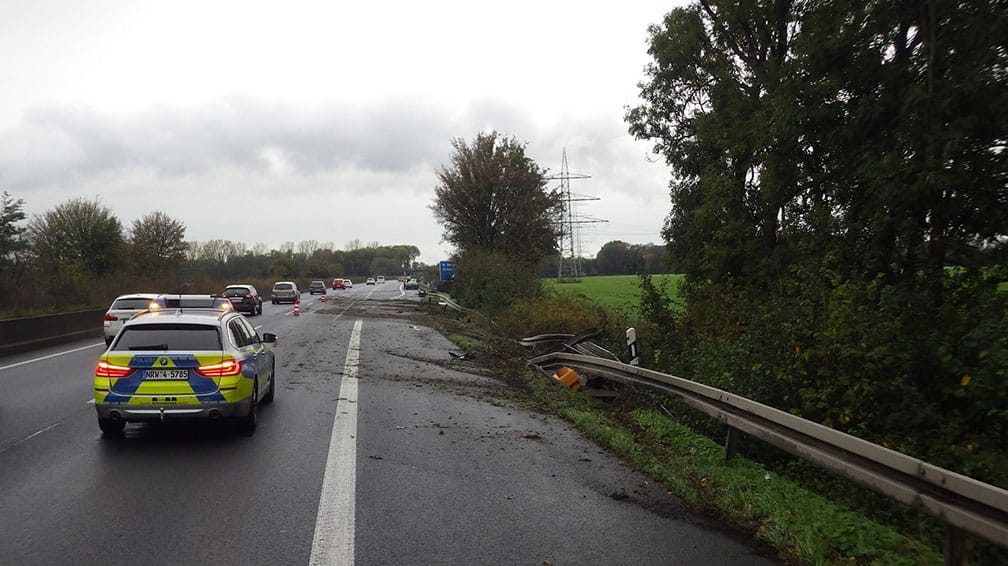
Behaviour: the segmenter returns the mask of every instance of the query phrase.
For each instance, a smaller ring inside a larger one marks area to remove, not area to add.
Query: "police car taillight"
[[[219,363],[200,366],[196,368],[197,373],[206,377],[213,377],[236,376],[241,374],[241,362],[237,360],[225,360]]]
[[[127,377],[135,371],[134,368],[112,364],[104,360],[99,360],[95,369],[95,375],[101,377],[107,377],[116,378]]]
[[[105,314],[103,318],[104,321],[114,321],[118,320],[118,317],[109,314]]]

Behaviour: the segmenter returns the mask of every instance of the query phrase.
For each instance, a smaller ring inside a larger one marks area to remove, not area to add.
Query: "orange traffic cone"
[[[324,295],[323,294],[320,298],[320,302],[322,302],[324,303],[326,299],[326,296]]]
[[[293,305],[293,313],[295,316],[299,316],[300,306],[300,301],[296,299]]]

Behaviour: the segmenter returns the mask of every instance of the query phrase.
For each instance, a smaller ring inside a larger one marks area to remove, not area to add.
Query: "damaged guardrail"
[[[691,406],[730,426],[725,448],[726,460],[733,456],[740,432],[753,436],[873,490],[933,516],[947,524],[945,557],[947,564],[963,564],[965,557],[964,530],[1008,549],[1008,491],[942,468],[853,436],[742,397],[686,379],[626,364],[607,356],[600,356],[584,351],[591,349],[580,335],[542,335],[524,339],[522,345],[530,346],[560,341],[566,351],[536,356],[527,364],[550,377],[550,371],[565,367],[623,384],[645,387],[676,396]]]

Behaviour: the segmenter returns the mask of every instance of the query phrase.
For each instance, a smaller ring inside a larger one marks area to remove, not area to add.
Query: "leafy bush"
[[[457,258],[455,268],[455,279],[453,285],[454,297],[463,305],[490,315],[500,311],[517,300],[534,297],[541,291],[534,271],[534,267],[504,253],[479,250],[474,250],[461,255]]]

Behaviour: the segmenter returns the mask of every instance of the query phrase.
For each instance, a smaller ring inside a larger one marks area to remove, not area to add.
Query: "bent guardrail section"
[[[961,565],[964,546],[960,530],[975,534],[1008,549],[1008,491],[942,468],[853,436],[742,397],[686,379],[591,355],[563,352],[556,352],[530,359],[529,365],[548,375],[548,371],[564,366],[617,382],[654,389],[677,396],[693,407],[729,425],[732,430],[741,431],[903,503],[934,516],[948,525],[946,562]],[[530,345],[570,339],[571,335],[542,335],[522,342]],[[725,454],[729,456],[734,442],[730,434]]]

